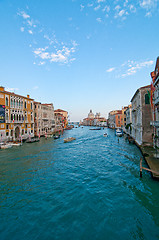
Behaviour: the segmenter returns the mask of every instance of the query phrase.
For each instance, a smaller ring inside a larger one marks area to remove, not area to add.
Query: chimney
[[[5,88],[2,86],[0,86],[0,91],[5,91]]]
[[[27,95],[27,98],[30,98],[30,95]]]

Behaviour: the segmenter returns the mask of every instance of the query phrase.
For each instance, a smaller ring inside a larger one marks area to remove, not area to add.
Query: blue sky
[[[78,121],[86,116],[91,108],[94,113],[100,112],[102,116],[107,117],[108,112],[112,110],[119,109],[129,104],[131,99],[137,88],[150,84],[151,80],[150,76],[150,72],[154,70],[156,59],[159,54],[159,46],[158,42],[159,36],[158,28],[159,16],[159,0],[139,0],[135,1],[127,0],[58,0],[0,0],[0,67],[0,85],[4,85],[6,89],[25,96],[28,94],[37,101],[44,103],[53,102],[55,109],[60,108],[68,111],[72,121]]]

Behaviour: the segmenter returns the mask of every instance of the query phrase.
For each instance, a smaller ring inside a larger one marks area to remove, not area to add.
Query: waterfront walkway
[[[158,179],[159,181],[159,150],[154,149],[153,147],[147,146],[144,146],[140,147],[141,150],[146,162],[148,165],[150,169],[150,170],[155,171],[150,173],[152,173],[152,177]],[[153,173],[156,172],[158,173]]]

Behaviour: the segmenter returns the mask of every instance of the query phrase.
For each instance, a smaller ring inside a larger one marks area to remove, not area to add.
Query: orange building
[[[121,128],[123,123],[123,121],[122,110],[118,110],[118,111],[115,115],[115,128]]]
[[[25,139],[29,137],[30,134],[30,137],[34,136],[34,109],[33,98],[32,100],[28,94],[27,97],[26,97],[16,94],[12,92],[5,91],[5,88],[1,86],[0,89],[0,133],[1,141],[14,140]]]
[[[68,123],[68,112],[60,109],[58,109],[54,111],[55,116],[57,116],[59,114],[63,115],[63,117],[62,122],[63,120],[62,127],[65,129],[67,127]]]

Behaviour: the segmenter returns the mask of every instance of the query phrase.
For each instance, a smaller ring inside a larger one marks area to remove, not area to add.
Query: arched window
[[[150,104],[150,98],[148,94],[145,94],[145,104]]]
[[[6,106],[8,106],[8,97],[6,97]]]
[[[13,114],[11,114],[11,121],[13,121]]]

